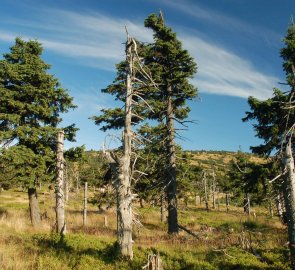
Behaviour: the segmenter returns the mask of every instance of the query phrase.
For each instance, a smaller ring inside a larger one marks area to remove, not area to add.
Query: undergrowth
[[[42,226],[38,229],[31,229],[27,208],[15,207],[15,201],[5,202],[1,201],[2,194],[0,192],[0,269],[7,270],[31,269],[46,270],[88,270],[95,269],[112,270],[123,269],[130,270],[141,269],[146,263],[149,254],[159,254],[165,270],[290,270],[288,249],[286,245],[287,239],[286,229],[277,218],[270,219],[261,213],[256,219],[247,217],[237,209],[233,209],[229,214],[223,209],[206,212],[203,208],[193,206],[179,212],[179,218],[180,224],[197,234],[198,238],[192,236],[182,231],[178,236],[169,236],[166,232],[166,224],[160,222],[160,215],[157,206],[137,210],[144,227],[135,227],[134,234],[134,258],[131,262],[118,257],[115,230],[116,225],[114,212],[98,213],[94,208],[90,210],[87,228],[81,225],[82,217],[78,202],[73,197],[67,206],[68,235],[61,237],[53,232],[51,225],[55,216],[52,208],[54,197],[49,196],[43,200],[42,209],[48,211],[48,218],[42,221]],[[110,221],[108,227],[104,227],[104,219],[106,215]],[[18,192],[17,200],[26,199],[26,193],[21,199]],[[8,193],[3,198],[10,194],[12,199],[14,194]]]

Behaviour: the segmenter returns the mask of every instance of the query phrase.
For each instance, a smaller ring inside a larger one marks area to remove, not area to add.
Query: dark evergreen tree
[[[286,74],[287,85],[290,87],[290,91],[285,92],[275,89],[273,97],[265,101],[259,101],[251,96],[248,100],[251,110],[243,120],[246,121],[251,120],[255,120],[254,128],[258,137],[264,140],[264,144],[257,147],[253,147],[253,151],[261,154],[270,155],[273,150],[278,150],[277,156],[281,163],[282,177],[285,181],[282,181],[282,189],[284,196],[285,206],[287,213],[287,217],[289,244],[291,255],[291,261],[292,269],[295,270],[295,185],[294,162],[293,156],[294,148],[294,143],[291,142],[294,138],[295,112],[294,108],[295,96],[295,24],[291,23],[284,40],[285,46],[281,50],[281,56],[283,59],[283,68]]]
[[[30,195],[37,197],[36,188],[36,184],[43,177],[50,174],[50,169],[54,172],[54,167],[53,163],[55,158],[54,154],[56,146],[56,133],[58,130],[58,124],[62,121],[60,114],[68,111],[68,109],[76,107],[72,104],[72,99],[68,94],[66,90],[60,87],[58,80],[52,75],[48,73],[50,66],[41,59],[43,49],[40,43],[36,41],[25,41],[16,37],[15,45],[11,47],[10,53],[4,54],[4,59],[0,61],[0,141],[2,145],[8,146],[13,144],[11,151],[15,152],[14,158],[13,162],[18,162],[18,157],[17,150],[25,152],[28,157],[24,164],[23,168],[19,172],[24,178],[32,166],[32,161],[37,159],[40,161],[35,164],[34,172],[29,178]],[[68,139],[73,140],[76,129],[73,125],[65,128],[66,135]],[[0,158],[4,158],[3,154]]]
[[[181,42],[177,39],[176,34],[170,28],[165,25],[162,13],[158,16],[155,14],[150,15],[145,21],[145,26],[153,30],[154,34],[154,43],[150,46],[146,57],[145,62],[149,67],[152,72],[152,76],[158,86],[157,91],[152,91],[149,101],[155,111],[150,114],[150,118],[157,119],[160,123],[164,121],[166,125],[164,131],[166,144],[164,150],[166,158],[165,166],[166,178],[165,184],[167,193],[168,207],[168,233],[178,233],[176,177],[175,123],[184,124],[190,110],[185,101],[195,98],[198,90],[187,80],[192,77],[196,72],[197,67],[193,59],[186,50],[183,49]]]

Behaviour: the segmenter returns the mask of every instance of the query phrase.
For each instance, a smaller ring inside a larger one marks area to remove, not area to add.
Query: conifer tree
[[[197,66],[193,59],[189,54],[188,51],[183,49],[181,42],[177,39],[176,34],[170,28],[165,25],[162,13],[160,15],[152,14],[145,21],[145,26],[153,30],[154,34],[154,43],[150,45],[145,61],[152,73],[152,76],[159,88],[158,91],[152,91],[149,101],[155,112],[150,114],[150,118],[156,119],[160,122],[164,121],[166,125],[164,130],[166,145],[165,144],[166,166],[165,170],[166,174],[166,189],[168,204],[168,233],[178,233],[176,177],[176,161],[175,138],[175,121],[180,124],[184,124],[190,110],[185,101],[195,98],[197,94],[197,89],[187,80],[192,77],[196,72]]]
[[[287,84],[290,88],[288,92],[283,92],[277,89],[274,90],[274,96],[264,101],[260,101],[252,97],[248,99],[251,111],[246,113],[244,121],[255,120],[254,128],[258,137],[264,140],[264,144],[252,148],[254,152],[266,155],[270,155],[273,150],[278,150],[277,157],[281,164],[281,180],[281,185],[284,198],[287,217],[288,233],[290,253],[292,269],[295,270],[295,179],[293,154],[295,146],[292,140],[294,139],[295,115],[294,105],[295,101],[295,24],[291,23],[284,41],[285,46],[281,50],[281,56],[283,60],[283,68],[285,72]]]
[[[4,59],[0,61],[0,144],[7,146],[11,146],[6,152],[10,150],[27,152],[28,158],[23,167],[19,172],[25,178],[32,167],[32,160],[39,160],[34,166],[34,173],[27,177],[30,181],[27,183],[29,188],[29,196],[37,197],[36,185],[41,179],[50,174],[49,168],[55,168],[49,165],[54,164],[56,145],[56,134],[58,130],[58,124],[62,121],[60,114],[65,112],[74,107],[72,100],[65,89],[61,88],[57,78],[47,72],[51,67],[41,59],[43,49],[40,43],[36,41],[25,41],[16,37],[15,44],[10,48],[10,52],[4,55]],[[73,140],[76,129],[73,125],[64,129],[68,139]],[[13,162],[18,162],[17,153],[13,156],[14,158]],[[38,220],[32,220],[33,224],[37,226]],[[38,217],[38,214],[30,214],[33,216]],[[0,158],[4,158],[3,154]]]

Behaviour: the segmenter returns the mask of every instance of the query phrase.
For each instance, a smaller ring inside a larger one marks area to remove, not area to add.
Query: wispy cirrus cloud
[[[137,22],[133,22],[127,19],[109,17],[99,13],[91,13],[85,14],[64,10],[49,9],[45,10],[39,10],[39,16],[34,17],[29,19],[25,18],[13,20],[14,28],[21,29],[11,34],[0,29],[0,39],[7,41],[12,41],[17,36],[33,39],[37,38],[42,43],[45,48],[68,57],[74,57],[80,59],[79,63],[86,65],[95,66],[102,69],[109,70],[113,70],[116,63],[124,58],[124,43],[126,39],[126,32],[125,27],[131,35],[142,41],[152,41],[152,36],[150,32]]]
[[[39,10],[40,15],[29,19],[27,18],[17,19],[13,21],[14,26],[22,30],[12,34],[0,29],[0,39],[7,41],[13,40],[15,36],[20,36],[33,39],[38,38],[45,48],[61,55],[73,58],[80,64],[97,67],[101,69],[114,71],[114,64],[124,58],[124,48],[122,43],[126,40],[125,27],[126,25],[131,35],[142,41],[152,41],[152,33],[143,27],[143,23],[122,18],[113,17],[98,13],[86,13],[52,9]],[[197,76],[192,81],[199,89],[202,92],[214,94],[236,96],[245,98],[252,95],[258,98],[263,99],[270,97],[274,86],[278,79],[270,75],[263,74],[263,71],[257,70],[250,62],[222,47],[197,36],[188,30],[181,33],[180,38],[183,42],[185,47],[196,60],[198,64],[199,68]],[[184,12],[190,12],[203,19],[210,20],[214,17],[224,15],[218,14],[213,14],[197,6],[189,7],[177,1],[172,4]],[[233,23],[232,19],[227,17],[228,23]],[[224,21],[227,18],[219,17]]]
[[[197,75],[193,80],[193,83],[199,88],[200,92],[223,95],[235,96],[245,98],[252,96],[261,99],[265,99],[271,97],[273,88],[278,83],[279,79],[273,76],[265,74],[254,67],[251,62],[244,59],[230,52],[225,49],[209,43],[204,40],[197,37],[184,35],[182,38],[184,45],[196,60],[199,67]]]
[[[271,29],[266,28],[261,26],[252,24],[244,21],[239,18],[233,17],[221,12],[217,11],[213,9],[208,9],[201,5],[197,3],[192,1],[188,2],[187,0],[176,0],[172,1],[168,0],[161,0],[165,5],[173,9],[183,13],[191,17],[201,21],[204,21],[213,25],[218,29],[224,29],[227,31],[235,31],[239,33],[243,33],[257,38],[261,38],[269,41],[269,39],[274,40],[278,40],[282,38],[281,35],[275,32]]]

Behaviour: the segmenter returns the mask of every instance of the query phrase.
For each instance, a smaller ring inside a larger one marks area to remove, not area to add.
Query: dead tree
[[[277,214],[281,222],[283,222],[283,209],[281,201],[282,199],[280,193],[276,196],[276,198],[275,203],[276,201]]]
[[[122,143],[122,153],[121,155],[117,153],[104,150],[105,157],[108,159],[111,169],[117,196],[117,239],[120,255],[131,260],[133,259],[133,253],[132,226],[133,220],[135,220],[132,209],[132,201],[135,196],[132,192],[131,184],[133,177],[134,168],[136,161],[136,156],[133,150],[133,145],[139,139],[132,130],[132,119],[134,115],[141,120],[141,117],[135,113],[135,107],[141,102],[140,106],[149,106],[140,95],[134,86],[142,83],[146,88],[146,84],[136,77],[137,72],[141,74],[141,78],[150,79],[149,75],[144,70],[140,59],[137,52],[137,42],[127,34],[126,51],[126,92],[124,118],[124,127]],[[132,156],[135,160],[131,163]],[[139,175],[142,172],[136,171]],[[136,96],[137,101],[134,100]]]
[[[212,181],[213,179],[212,186],[212,205],[213,209],[216,209],[216,201],[215,199],[216,185],[215,172],[213,168],[212,173],[212,177],[213,177]]]
[[[65,164],[64,169],[65,173],[64,171],[64,182],[65,198],[65,202],[68,202],[69,196],[69,182],[68,171],[67,164]]]
[[[206,209],[208,212],[209,210],[208,196],[207,183],[207,176],[206,172],[204,172],[203,177],[204,194]]]
[[[62,235],[66,234],[65,212],[65,201],[63,188],[64,184],[64,180],[63,176],[64,172],[64,161],[63,152],[64,136],[64,132],[60,130],[57,134],[57,148],[56,146],[57,152],[56,181],[55,185],[56,205],[56,232]]]
[[[229,212],[229,195],[227,190],[226,192],[226,199],[225,197],[226,203],[226,211]]]
[[[86,181],[84,184],[84,201],[83,216],[83,226],[86,226],[87,224],[87,198],[88,184]]]
[[[286,218],[288,229],[288,235],[291,263],[292,269],[295,270],[295,174],[294,161],[292,147],[292,138],[294,130],[294,124],[288,133],[287,133],[285,141],[285,149],[283,158],[282,162],[284,174],[284,182],[283,180],[284,193],[283,191],[286,213]]]

